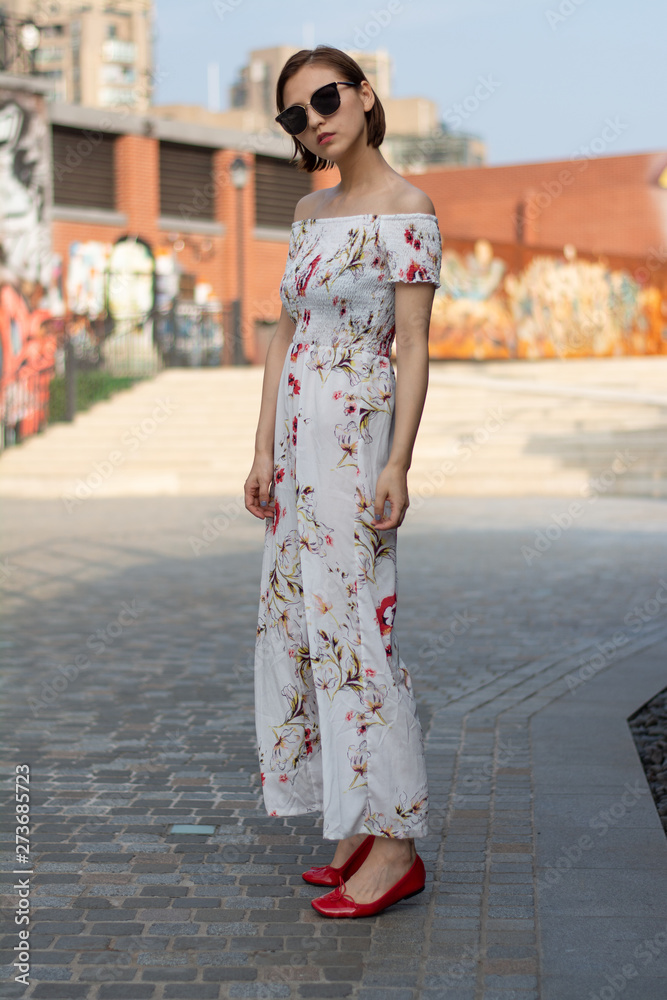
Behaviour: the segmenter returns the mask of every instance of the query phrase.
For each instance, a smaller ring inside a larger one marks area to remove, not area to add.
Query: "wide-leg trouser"
[[[400,656],[393,623],[397,605],[396,529],[380,531],[373,526],[375,486],[390,452],[394,426],[393,396],[379,390],[394,385],[394,375],[378,358],[363,351],[363,375],[352,395],[348,376],[329,368],[325,383],[317,366],[330,361],[332,347],[307,344],[307,350],[288,353],[279,386],[274,447],[275,518],[266,520],[255,656],[255,719],[264,804],[268,814],[279,816],[323,811],[323,837],[338,840],[361,832],[403,839],[427,834],[428,796],[423,736],[409,671]],[[383,400],[370,415],[361,403]],[[340,399],[343,391],[348,398],[343,420]]]

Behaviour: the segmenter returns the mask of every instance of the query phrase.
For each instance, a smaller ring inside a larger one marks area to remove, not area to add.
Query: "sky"
[[[436,102],[441,120],[456,128],[478,135],[486,144],[489,166],[569,158],[576,155],[614,155],[667,149],[667,55],[667,3],[663,0],[369,0],[335,0],[334,4],[300,0],[156,0],[154,40],[157,77],[155,103],[207,104],[209,63],[219,63],[221,110],[229,108],[229,88],[252,50],[283,44],[299,48],[325,44],[344,49],[387,50],[393,60],[392,97],[425,96]]]

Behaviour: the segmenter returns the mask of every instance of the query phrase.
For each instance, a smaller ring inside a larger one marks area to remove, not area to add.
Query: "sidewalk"
[[[12,985],[17,875],[5,875],[3,996],[61,1000],[182,1000],[343,997],[371,1000],[664,1000],[667,988],[667,843],[625,718],[667,684],[666,511],[664,500],[601,496],[565,525],[566,497],[426,497],[399,530],[399,646],[413,680],[426,741],[430,798],[429,835],[415,844],[427,867],[427,891],[370,919],[333,921],[318,916],[309,901],[323,891],[302,882],[302,869],[331,859],[332,845],[321,839],[321,816],[268,817],[263,807],[255,746],[252,669],[263,525],[244,511],[235,513],[233,495],[87,499],[69,512],[60,499],[3,499],[2,601],[5,608],[4,774],[25,762],[32,766],[31,833],[36,873],[31,878],[30,986]],[[211,825],[211,833],[171,833],[172,824]],[[6,853],[4,870],[13,871],[14,854]]]

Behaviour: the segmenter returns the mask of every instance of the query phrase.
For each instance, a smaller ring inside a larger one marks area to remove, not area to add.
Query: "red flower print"
[[[297,278],[296,283],[297,294],[300,296],[304,296],[309,281],[317,267],[321,259],[321,255],[319,255],[311,261],[305,275]]]
[[[280,519],[281,511],[280,505],[278,500],[276,500],[275,505],[275,512],[273,520],[272,529],[274,536]]]
[[[275,810],[270,813],[271,816],[276,816],[277,814],[277,810],[276,812]]]
[[[295,379],[294,382],[293,391],[294,389],[294,394],[296,395],[300,394],[300,384],[299,380]]]
[[[405,239],[409,244],[413,244],[413,233],[411,229],[407,228],[404,233]]]
[[[326,535],[325,536],[325,541],[327,545],[333,545],[333,540],[329,534],[328,534]]]
[[[412,261],[406,275],[408,281],[414,281],[417,276],[424,279],[428,276],[425,268],[414,261]]]
[[[307,310],[304,310],[303,319],[304,325],[306,326],[310,323],[311,314],[309,309],[305,309]]]
[[[296,361],[299,353],[303,351],[307,345],[304,343],[297,343],[293,348],[290,357],[290,361]],[[306,315],[310,318],[310,313],[307,309],[304,314],[304,319]]]
[[[380,627],[381,634],[385,636],[389,634],[392,628],[396,609],[396,593],[384,598],[380,605],[376,609],[376,614]]]
[[[276,470],[274,474],[274,482],[279,483],[283,481],[285,471],[284,467],[283,467]]]
[[[341,398],[342,394],[342,391],[338,390],[332,394],[332,398],[337,400],[337,399]]]
[[[293,420],[292,431],[292,441],[293,445],[296,445],[297,439],[297,424],[298,426],[297,416],[294,416]]]
[[[265,782],[265,775],[262,771],[261,774],[261,782],[263,786]]]
[[[351,711],[348,711],[345,717],[347,721],[349,721],[353,718],[355,713]]]
[[[285,782],[289,780],[288,779],[287,775],[283,774],[282,774],[279,779],[281,782]]]
[[[418,239],[414,239],[413,245],[415,250],[419,251],[421,247],[421,241]]]
[[[365,670],[365,674],[370,677],[374,677],[376,675],[376,671],[371,668],[369,668]]]

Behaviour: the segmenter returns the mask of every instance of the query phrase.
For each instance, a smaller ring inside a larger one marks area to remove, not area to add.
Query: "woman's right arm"
[[[257,517],[263,519],[269,516],[273,517],[274,509],[274,501],[270,499],[270,489],[273,477],[275,422],[279,383],[287,351],[297,328],[282,305],[279,321],[269,346],[266,357],[260,411],[255,441],[255,454],[253,464],[248,477],[244,485],[245,505],[248,510]]]

